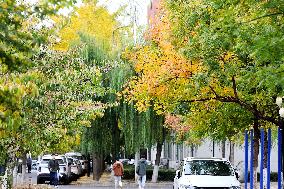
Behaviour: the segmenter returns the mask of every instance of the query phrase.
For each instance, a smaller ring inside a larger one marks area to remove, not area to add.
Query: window
[[[230,166],[229,162],[223,161],[205,160],[196,160],[192,161],[187,161],[184,167],[185,175],[202,175],[221,176],[233,176],[234,174],[234,173],[231,166]]]
[[[51,159],[42,159],[41,164],[48,164],[50,160]],[[55,159],[57,160],[59,164],[64,164],[64,160],[62,159]]]

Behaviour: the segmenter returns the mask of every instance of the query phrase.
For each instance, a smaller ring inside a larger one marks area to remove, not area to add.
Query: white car
[[[66,153],[65,156],[74,158],[79,160],[81,164],[83,171],[83,172],[87,172],[87,160],[83,158],[82,154],[78,152],[68,152],[70,153]]]
[[[135,159],[130,159],[129,164],[130,165],[134,165],[135,163]]]
[[[174,184],[173,189],[209,189],[213,188],[224,189],[240,189],[240,183],[237,179],[236,174],[232,166],[229,161],[223,158],[198,158],[188,157],[190,158],[185,158],[181,164],[180,168],[176,171],[176,175],[174,179]]]
[[[48,167],[49,160],[53,158],[52,157],[51,155],[44,155],[38,165],[37,170],[37,184],[40,184],[51,181],[50,180],[50,173]],[[69,183],[70,182],[71,174],[71,167],[72,166],[68,165],[66,156],[62,155],[58,155],[54,158],[58,161],[60,170],[59,171],[59,181],[64,183],[65,184]]]
[[[71,176],[72,180],[77,180],[81,175],[82,177],[83,171],[82,166],[80,161],[74,158],[68,157],[67,158],[68,161],[71,165]]]

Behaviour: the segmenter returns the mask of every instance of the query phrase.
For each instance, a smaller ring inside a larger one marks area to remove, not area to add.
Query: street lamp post
[[[281,181],[283,181],[284,181],[284,173],[283,175],[284,169],[283,170],[284,164],[284,127],[282,118],[284,118],[284,107],[282,107],[283,101],[283,97],[277,97],[276,100],[276,104],[278,105],[279,109],[279,117],[280,115],[279,122],[279,130],[282,129],[280,134],[280,132],[279,131],[280,136],[281,134],[280,141],[278,141],[279,145],[279,150],[283,151],[282,152],[282,154],[279,154],[279,158],[281,158],[281,160],[278,165],[281,170],[281,173],[282,179],[281,178],[280,176],[277,178],[280,178],[279,180],[281,180],[280,182],[278,181],[278,188],[283,186],[280,185],[282,182]]]

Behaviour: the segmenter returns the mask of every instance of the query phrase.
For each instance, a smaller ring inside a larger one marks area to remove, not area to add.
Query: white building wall
[[[177,168],[181,160],[182,160],[186,157],[191,157],[192,147],[184,144],[169,143],[165,142],[162,153],[161,158],[168,158],[169,160],[169,167],[172,168]],[[193,156],[196,157],[213,157],[213,142],[210,140],[205,140],[200,146],[194,147],[193,152]],[[235,144],[234,158],[234,162],[231,162],[234,166],[242,171],[243,171],[244,167],[244,162],[245,154],[244,145],[239,146]],[[278,145],[272,145],[271,154],[271,171],[273,172],[277,172],[278,165],[277,146]],[[222,157],[222,148],[221,144],[215,143],[214,147],[215,157]],[[229,159],[230,147],[230,143],[226,142],[225,158]],[[156,158],[156,149],[152,147],[151,158],[152,162],[154,162]],[[250,146],[249,148],[249,160],[250,158]],[[260,153],[259,155],[259,166],[260,164]],[[250,163],[250,159],[249,162],[247,163]]]

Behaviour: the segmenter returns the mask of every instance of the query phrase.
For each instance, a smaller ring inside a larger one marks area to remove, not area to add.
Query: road
[[[95,189],[93,188],[98,189],[114,189],[114,185],[113,187],[107,186],[103,186],[105,187],[101,186],[100,187],[96,186],[85,186],[79,185],[81,186],[68,185],[70,186],[59,186],[60,189]],[[158,187],[153,186],[147,187],[147,184],[145,188],[150,189],[172,189],[172,186],[168,186]],[[137,187],[123,186],[123,189],[138,189],[138,185]]]

